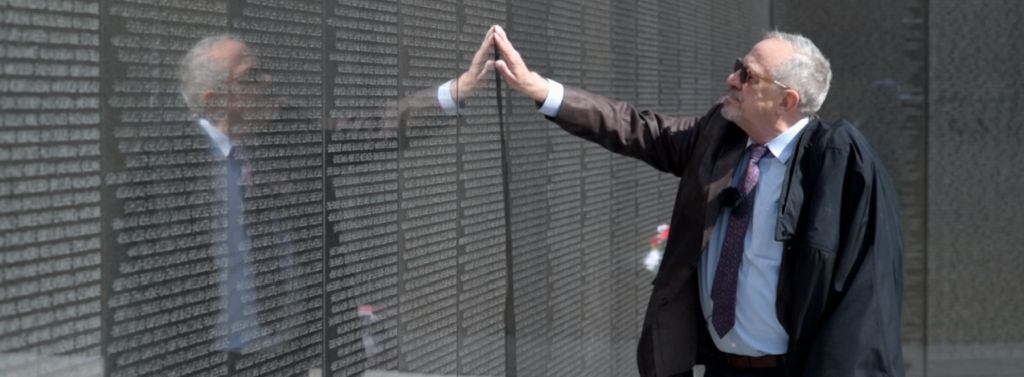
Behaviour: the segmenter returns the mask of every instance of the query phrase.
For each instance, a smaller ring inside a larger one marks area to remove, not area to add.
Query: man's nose
[[[733,88],[739,88],[743,85],[742,84],[739,80],[737,71],[733,71],[727,76],[726,83],[728,87]]]

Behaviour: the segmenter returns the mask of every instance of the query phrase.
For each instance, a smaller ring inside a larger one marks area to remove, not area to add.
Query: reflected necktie
[[[723,337],[734,327],[738,275],[743,253],[745,236],[752,216],[754,200],[754,189],[757,184],[760,173],[758,163],[766,154],[767,148],[763,145],[751,145],[748,149],[748,158],[744,177],[739,190],[743,198],[736,207],[732,209],[716,269],[711,292],[711,298],[713,302],[712,323],[719,337]]]
[[[246,305],[243,301],[247,270],[246,262],[243,253],[242,242],[244,238],[244,229],[242,225],[243,201],[243,192],[240,182],[242,178],[243,162],[236,153],[238,148],[234,146],[226,158],[227,167],[225,187],[227,203],[227,219],[226,240],[227,244],[226,279],[223,292],[226,306],[227,342],[227,350],[240,351],[244,346],[240,332],[234,326],[241,326],[245,323],[246,315]]]

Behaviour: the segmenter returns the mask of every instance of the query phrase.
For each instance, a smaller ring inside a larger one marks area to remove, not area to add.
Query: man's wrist
[[[529,72],[536,77],[534,77],[537,83],[536,88],[529,93],[529,97],[538,103],[544,102],[548,96],[550,91],[550,81],[539,74],[535,72]]]
[[[547,116],[553,118],[557,116],[564,98],[564,86],[556,81],[548,79],[545,79],[547,84],[547,92],[543,102],[537,101],[540,105],[538,111]]]
[[[456,115],[458,112],[458,105],[455,101],[457,94],[453,95],[453,91],[457,91],[457,79],[453,79],[445,83],[438,87],[437,96],[438,101],[444,113],[448,115]]]
[[[462,79],[466,74],[464,73],[451,81],[452,83],[450,90],[451,90],[451,96],[455,101],[459,101],[464,100],[461,96],[460,91],[465,92],[470,90]]]

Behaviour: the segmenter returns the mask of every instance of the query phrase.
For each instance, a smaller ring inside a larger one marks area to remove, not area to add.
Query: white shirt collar
[[[213,142],[223,154],[223,157],[228,157],[233,146],[229,137],[214,127],[206,118],[199,118],[198,122],[202,129],[206,132]]]
[[[797,136],[809,122],[810,118],[804,117],[795,123],[783,133],[774,138],[766,144],[767,149],[782,163],[787,163],[788,159],[792,154],[795,147],[794,142]],[[751,145],[754,142],[748,137],[747,146]]]

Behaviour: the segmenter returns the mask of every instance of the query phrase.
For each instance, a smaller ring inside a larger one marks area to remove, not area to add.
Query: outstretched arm
[[[574,88],[564,87],[529,69],[521,56],[513,46],[504,30],[499,26],[494,26],[494,45],[501,56],[494,64],[510,87],[539,104],[543,103],[541,110],[551,120],[570,133],[601,145],[611,151],[639,159],[660,170],[680,175],[692,153],[702,125],[718,114],[717,106],[703,118],[693,117],[679,118],[667,117],[648,111],[640,111],[628,103],[614,100]]]

